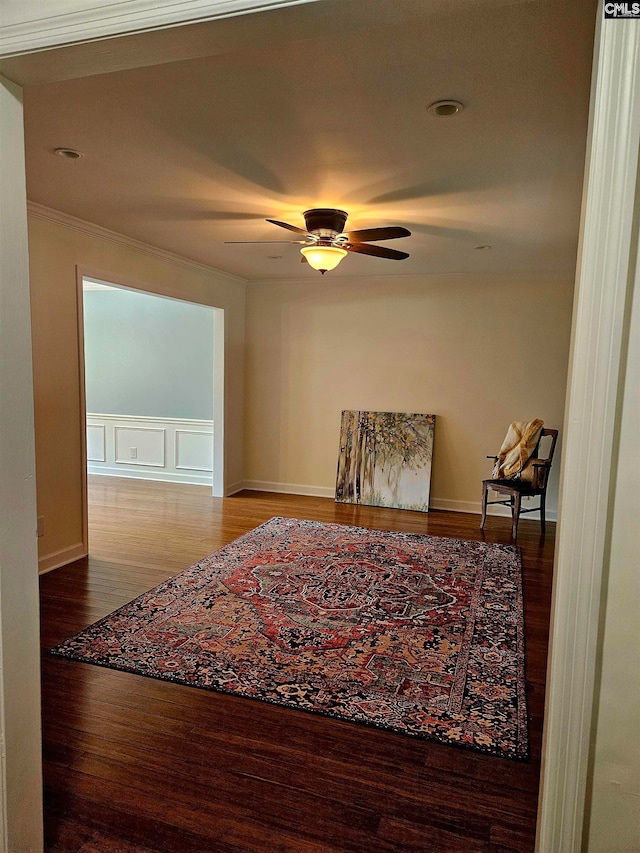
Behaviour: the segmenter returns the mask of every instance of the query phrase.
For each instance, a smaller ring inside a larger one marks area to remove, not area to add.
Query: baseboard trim
[[[88,552],[83,542],[65,548],[39,558],[38,563],[38,574],[41,575],[61,567],[78,559],[87,555]]]
[[[203,474],[196,474],[176,473],[157,470],[147,469],[143,471],[138,471],[127,466],[126,468],[117,468],[109,466],[94,466],[88,462],[87,469],[88,474],[93,475],[139,479],[208,486],[212,486],[212,475],[210,472]]]
[[[247,488],[245,485],[245,481],[239,481],[229,484],[225,489],[225,497],[229,497]]]
[[[466,513],[480,515],[482,510],[481,502],[472,502],[446,499],[432,498],[430,502],[430,508],[433,509]],[[502,505],[488,506],[487,514],[491,516],[511,517],[511,512],[509,507]],[[546,519],[551,522],[557,521],[557,511],[551,511],[547,509],[546,515]],[[539,512],[536,511],[521,517],[539,520]],[[524,506],[526,510],[526,503]]]
[[[450,499],[430,498],[430,509],[465,513],[470,514],[481,514],[481,506],[480,502],[464,501]],[[502,506],[488,508],[488,514],[504,516],[511,515],[506,507]]]
[[[244,480],[229,486],[227,490],[227,497],[244,489],[250,490],[299,495],[332,498],[336,497],[334,487],[313,486],[265,481]],[[430,509],[465,513],[481,515],[481,502],[476,502],[437,498],[432,498],[430,502]],[[488,515],[506,517],[511,517],[510,509],[502,505],[488,507]],[[547,510],[547,520],[554,523],[557,519],[557,512]],[[525,515],[535,520],[539,520],[539,512],[532,512]]]
[[[300,484],[283,483],[264,481],[244,480],[242,488],[249,490],[262,491],[297,495],[332,498],[336,496],[334,487],[309,486]]]

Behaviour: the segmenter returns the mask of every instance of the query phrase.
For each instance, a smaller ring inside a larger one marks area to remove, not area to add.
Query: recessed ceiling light
[[[475,250],[489,250],[493,247],[492,246],[487,244],[483,244],[475,246],[474,247]]]
[[[426,110],[432,115],[438,117],[451,117],[461,112],[464,108],[463,104],[457,101],[451,100],[442,100],[432,103]]]
[[[59,147],[54,150],[54,154],[67,159],[71,159],[76,160],[82,157],[83,155],[82,153],[74,149],[63,147]]]

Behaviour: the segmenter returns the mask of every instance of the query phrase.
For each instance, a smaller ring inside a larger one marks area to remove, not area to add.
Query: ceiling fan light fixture
[[[312,268],[319,271],[323,274],[328,271],[335,269],[344,257],[348,254],[346,250],[333,246],[323,246],[316,245],[312,246],[305,246],[300,250],[302,254]]]

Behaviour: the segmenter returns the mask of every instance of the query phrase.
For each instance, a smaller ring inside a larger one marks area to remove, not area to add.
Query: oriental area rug
[[[275,517],[50,650],[55,655],[178,683],[233,694],[506,757],[526,758],[528,749],[524,677],[524,642],[520,559],[515,547],[291,519]]]

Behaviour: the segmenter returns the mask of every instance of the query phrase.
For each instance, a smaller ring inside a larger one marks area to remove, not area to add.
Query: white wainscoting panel
[[[165,428],[138,426],[128,427],[115,425],[114,429],[115,447],[115,463],[128,465],[132,462],[137,465],[151,466],[165,468]]]
[[[212,485],[213,451],[213,422],[202,420],[155,418],[94,413],[87,413],[87,469],[90,474],[96,474],[208,485]]]
[[[176,429],[175,436],[175,469],[183,469],[213,472],[213,453],[212,432]]]
[[[87,424],[87,462],[106,462],[106,457],[105,424]]]

